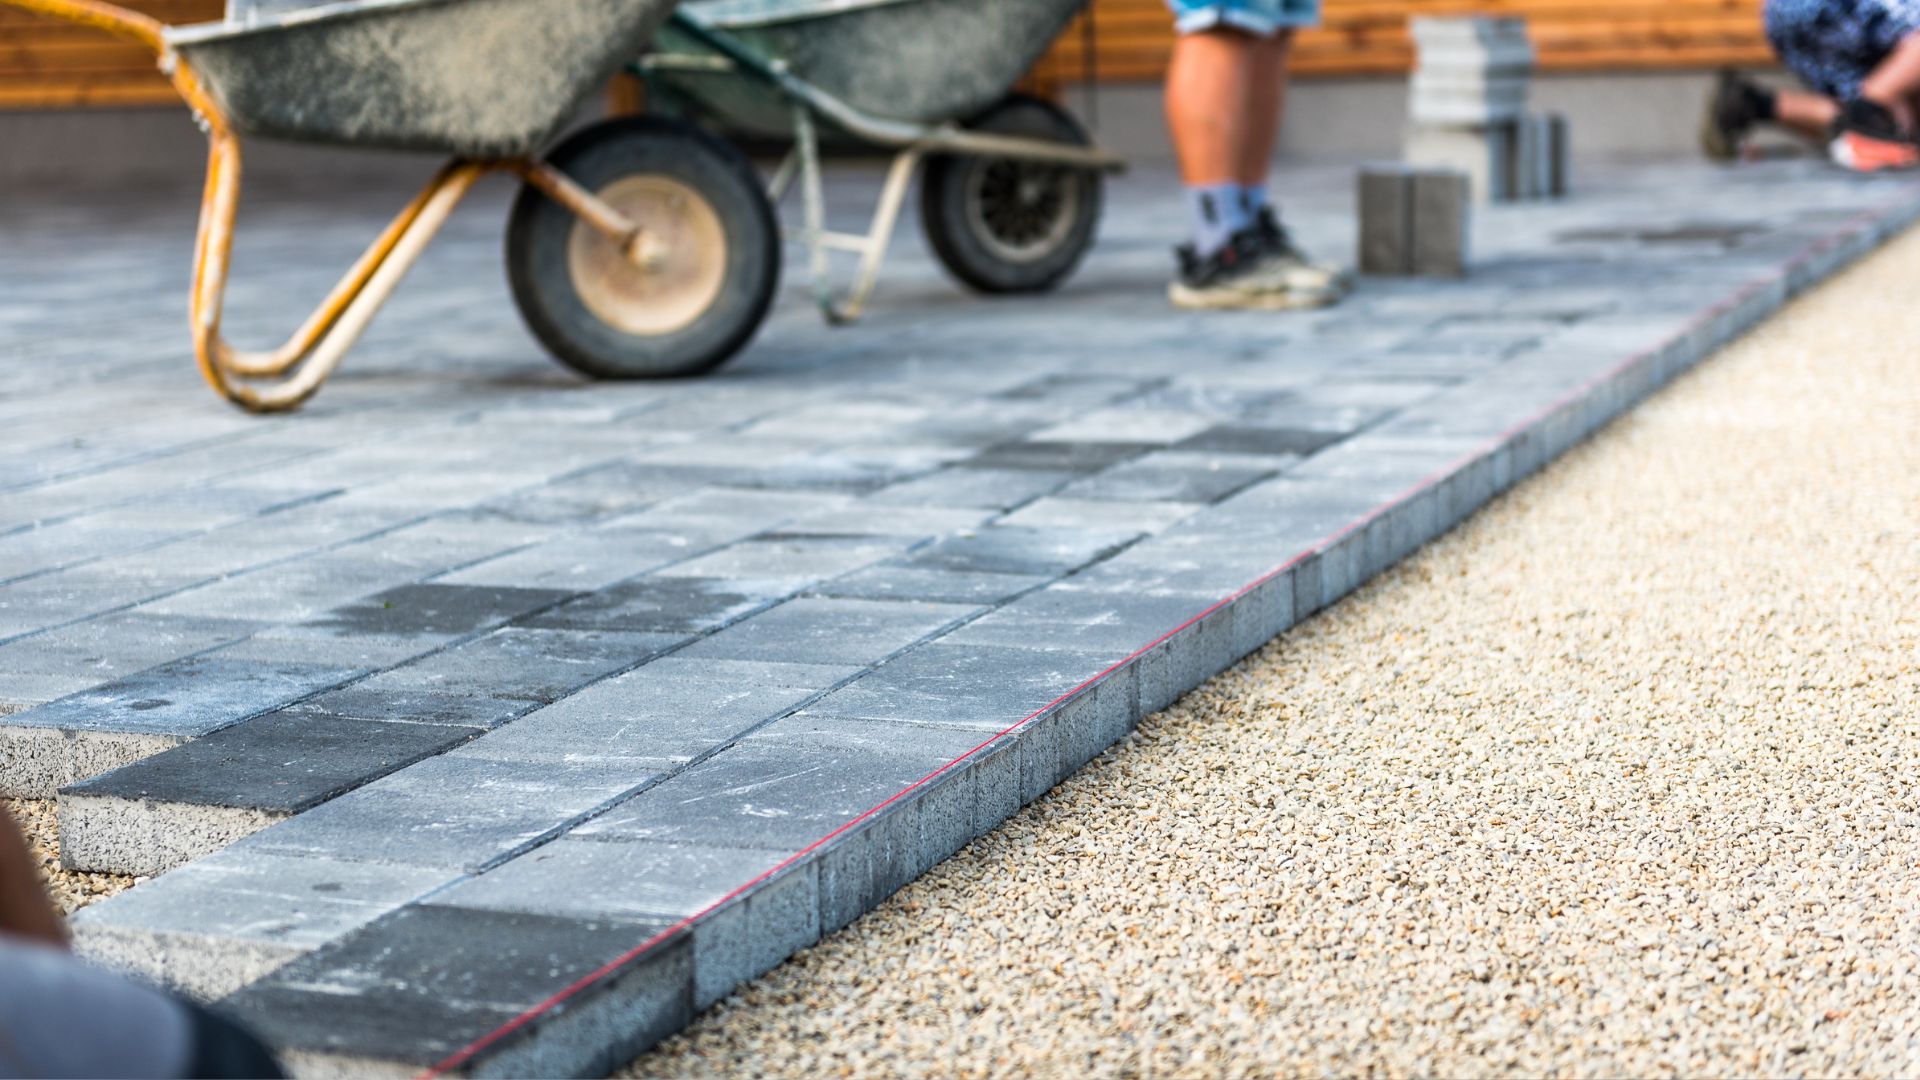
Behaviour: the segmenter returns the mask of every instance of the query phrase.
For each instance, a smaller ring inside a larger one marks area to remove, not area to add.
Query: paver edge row
[[[1551,419],[1574,406],[1594,399],[1601,388],[1622,383],[1625,375],[1641,366],[1651,367],[1651,379],[1604,406],[1590,419],[1542,448],[1537,458],[1495,480],[1487,497],[1462,507],[1456,520],[1438,522],[1433,534],[1416,538],[1419,546],[1431,541],[1480,508],[1742,334],[1761,323],[1793,297],[1850,265],[1920,218],[1920,201],[1909,191],[1853,216],[1776,268],[1699,313],[1671,338],[1620,360],[1358,518],[1341,527],[1033,713],[1012,724],[702,909],[613,959],[419,1074],[423,1078],[446,1075],[474,1063],[492,1048],[611,977],[639,958],[811,857],[822,848],[959,767],[981,751],[1005,739],[1137,661],[1182,632],[1244,598],[1455,475],[1533,432],[1546,433]],[[1338,598],[1323,597],[1320,607],[1294,610],[1291,626]],[[1731,316],[1732,322],[1701,339],[1696,336]],[[1765,301],[1744,312],[1757,298]],[[1350,582],[1349,591],[1365,581]]]

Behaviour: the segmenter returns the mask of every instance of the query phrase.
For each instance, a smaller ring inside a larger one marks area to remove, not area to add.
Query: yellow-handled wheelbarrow
[[[612,119],[581,130],[543,158],[535,156],[597,88],[646,46],[677,0],[349,0],[289,11],[262,4],[263,14],[177,28],[99,0],[0,0],[141,41],[150,47],[209,135],[210,157],[190,295],[192,337],[201,373],[227,399],[260,413],[295,408],[318,390],[475,182],[488,171],[509,170],[526,182],[508,227],[508,268],[515,299],[532,330],[559,360],[593,377],[624,378],[693,374],[716,367],[744,345],[765,316],[778,278],[780,247],[773,211],[749,162],[725,143],[663,118]],[[220,336],[240,185],[242,136],[436,152],[453,158],[391,223],[288,342],[271,352],[238,352]]]

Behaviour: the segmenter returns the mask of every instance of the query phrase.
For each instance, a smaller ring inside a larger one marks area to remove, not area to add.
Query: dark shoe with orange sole
[[[1911,131],[1902,129],[1887,109],[1871,101],[1858,100],[1847,103],[1835,124],[1828,154],[1838,164],[1857,172],[1873,172],[1910,169],[1920,165],[1920,142]]]

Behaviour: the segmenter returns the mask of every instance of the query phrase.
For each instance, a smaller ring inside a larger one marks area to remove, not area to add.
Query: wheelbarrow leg
[[[825,216],[823,182],[819,158],[817,135],[810,112],[802,105],[794,104],[793,119],[796,140],[795,153],[798,158],[805,224],[804,237],[809,253],[809,273],[816,303],[828,323],[840,323],[832,284]]]
[[[878,282],[879,275],[913,176],[922,158],[922,152],[915,147],[899,152],[894,158],[870,230],[864,241],[860,266],[853,288],[834,314],[837,322],[848,323],[858,320]]]
[[[495,166],[488,163],[459,161],[449,163],[386,229],[291,340],[274,352],[255,354],[238,353],[220,335],[240,186],[241,156],[237,138],[222,125],[212,125],[207,184],[195,249],[191,317],[196,356],[203,376],[222,396],[255,412],[270,412],[294,409],[320,388],[477,179]],[[300,371],[272,385],[260,386],[240,380],[281,375],[297,366]]]
[[[841,325],[857,321],[877,285],[884,259],[915,172],[924,153],[917,145],[898,152],[894,157],[870,227],[864,235],[830,233],[825,222],[824,183],[819,157],[817,132],[808,108],[797,104],[793,108],[796,148],[789,162],[796,162],[802,191],[805,220],[803,239],[809,249],[809,270],[816,303],[828,323]],[[830,249],[847,250],[862,257],[854,283],[844,300],[836,297],[829,260]],[[775,178],[775,191],[783,191],[791,180],[793,170],[784,162]]]

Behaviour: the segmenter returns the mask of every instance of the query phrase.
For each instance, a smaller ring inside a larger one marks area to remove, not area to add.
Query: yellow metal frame
[[[172,51],[164,37],[164,25],[150,16],[97,0],[0,0],[13,6],[113,33],[151,47],[181,96],[202,121],[209,139],[209,161],[195,250],[190,317],[199,372],[220,395],[251,412],[264,413],[292,410],[316,393],[478,179],[492,170],[511,170],[618,243],[635,259],[652,258],[636,225],[547,164],[523,158],[498,161],[450,160],[377,238],[293,336],[275,351],[253,353],[237,351],[222,337],[221,325],[242,176],[242,155],[238,135],[188,63]]]

